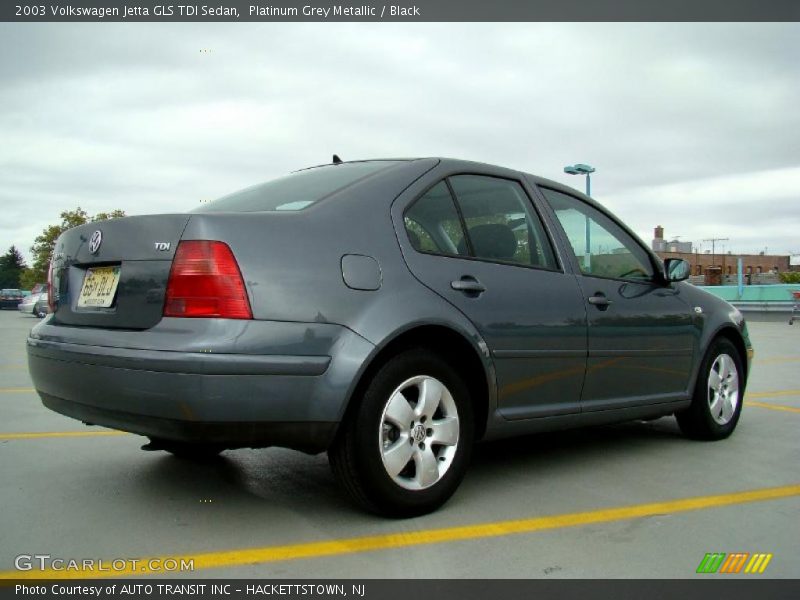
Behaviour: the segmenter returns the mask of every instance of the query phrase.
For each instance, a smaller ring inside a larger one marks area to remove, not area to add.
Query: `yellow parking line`
[[[159,571],[142,571],[142,564],[162,564],[166,561],[193,561],[194,570],[229,567],[368,552],[415,546],[500,537],[518,534],[676,513],[791,497],[800,496],[800,484],[731,493],[665,501],[661,502],[526,519],[413,531],[295,544],[191,554],[141,558],[138,567],[130,566],[125,570],[107,572],[46,570],[34,572],[0,571],[0,579],[66,579],[154,574]]]
[[[26,393],[35,392],[34,388],[24,387],[14,387],[12,388],[0,388],[0,393]]]
[[[754,362],[757,364],[771,364],[791,362],[800,362],[800,357],[789,356],[785,357],[781,357],[763,358],[757,357]]]
[[[57,438],[64,437],[85,437],[108,436],[131,435],[126,432],[118,431],[75,431],[71,432],[39,432],[17,433],[4,433],[0,432],[0,439],[6,439],[8,440],[23,439]]]
[[[23,439],[57,438],[68,437],[91,437],[132,435],[127,432],[119,431],[70,431],[66,432],[36,432],[14,433],[6,433],[0,432],[0,439],[12,440]],[[755,401],[747,401],[746,405],[751,406],[789,412],[800,413],[800,408]]]
[[[800,395],[800,390],[796,389],[792,390],[778,390],[762,392],[746,392],[746,398],[766,398],[779,397],[796,396]]]
[[[754,401],[747,401],[745,405],[776,410],[789,412],[800,413],[800,408],[786,406]]]

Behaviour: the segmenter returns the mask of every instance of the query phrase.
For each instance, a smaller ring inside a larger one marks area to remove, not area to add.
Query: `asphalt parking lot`
[[[464,484],[442,511],[420,518],[399,521],[376,518],[353,508],[339,490],[323,455],[311,456],[280,449],[229,451],[208,464],[187,463],[164,453],[140,452],[144,438],[86,426],[45,409],[32,389],[26,366],[25,336],[37,319],[13,311],[0,311],[0,468],[4,476],[0,492],[0,577],[16,577],[15,556],[45,554],[66,559],[142,559],[180,557],[194,560],[194,571],[169,576],[286,578],[335,577],[358,578],[618,578],[761,577],[794,578],[800,575],[800,326],[779,322],[752,322],[750,328],[756,355],[740,426],[730,439],[715,443],[694,442],[681,437],[673,418],[479,445]],[[706,552],[769,553],[773,555],[763,574],[695,574]]]

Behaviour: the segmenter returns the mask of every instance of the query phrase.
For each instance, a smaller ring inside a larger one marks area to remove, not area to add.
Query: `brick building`
[[[729,253],[723,254],[668,252],[655,252],[662,258],[682,258],[691,264],[693,275],[704,275],[709,268],[720,267],[722,275],[735,275],[737,271],[737,258],[743,258],[743,270],[745,274],[764,274],[772,272],[780,273],[790,271],[789,255],[743,254],[733,254]]]
[[[742,257],[744,275],[753,275],[791,271],[789,255],[748,254],[716,253],[707,252],[699,253],[693,249],[690,242],[665,241],[663,236],[664,230],[659,225],[654,231],[653,249],[662,259],[669,258],[680,258],[689,262],[692,268],[692,275],[706,275],[717,266],[721,276],[736,275],[737,271],[737,259]]]

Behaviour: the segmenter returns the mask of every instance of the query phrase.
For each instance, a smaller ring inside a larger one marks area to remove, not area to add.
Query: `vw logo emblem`
[[[96,230],[92,235],[89,242],[89,249],[92,254],[96,254],[101,246],[102,240],[102,233],[100,230]]]

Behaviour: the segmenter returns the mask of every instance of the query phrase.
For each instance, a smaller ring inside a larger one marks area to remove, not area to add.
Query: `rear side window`
[[[447,255],[468,255],[462,226],[453,199],[447,186],[444,182],[440,182],[418,199],[406,213],[404,217],[404,224],[410,241],[413,247],[420,252]]]
[[[273,211],[297,211],[307,207],[370,176],[387,169],[399,163],[395,161],[366,161],[322,166],[296,172],[286,176],[233,193],[196,208],[191,212],[250,212]]]
[[[542,224],[522,186],[515,181],[487,176],[469,175],[457,175],[440,182],[418,199],[405,213],[404,222],[407,233],[413,247],[420,252],[453,256],[472,257],[485,260],[551,269],[557,268],[553,250]]]
[[[500,178],[474,175],[458,175],[449,179],[465,222],[467,233],[475,257],[488,260],[513,263],[555,270],[556,264],[552,248],[537,214],[533,211],[529,198],[520,184],[514,181]]]

